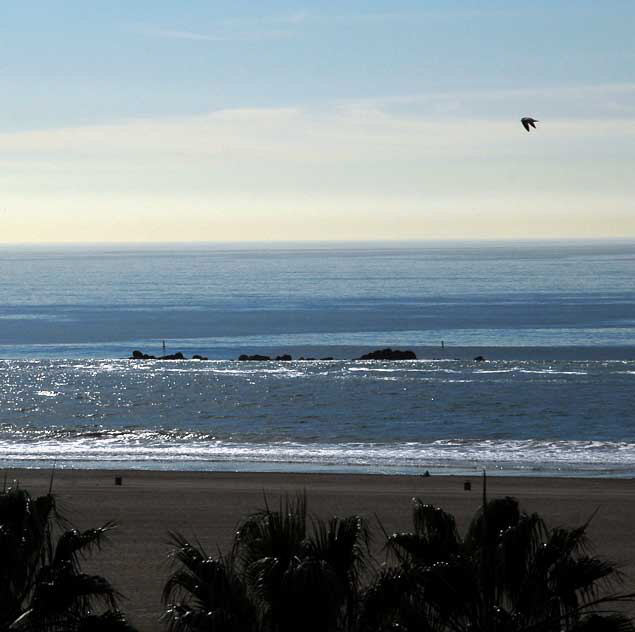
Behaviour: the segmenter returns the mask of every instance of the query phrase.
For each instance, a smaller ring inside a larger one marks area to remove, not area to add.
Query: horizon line
[[[466,237],[448,238],[450,237],[400,239],[396,238],[346,239],[283,239],[261,240],[240,239],[224,240],[191,240],[157,241],[114,240],[96,241],[70,241],[0,242],[0,248],[13,247],[39,247],[54,246],[58,247],[89,246],[134,246],[138,247],[149,246],[188,246],[215,245],[219,246],[243,244],[251,244],[260,246],[290,244],[306,245],[329,244],[395,244],[470,243],[561,243],[565,242],[574,243],[592,243],[605,242],[618,243],[635,242],[635,235],[618,236],[581,237],[577,236],[521,237],[482,237],[470,238]]]

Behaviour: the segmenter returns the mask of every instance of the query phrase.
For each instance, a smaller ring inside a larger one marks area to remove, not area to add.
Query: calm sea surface
[[[49,466],[54,458],[61,467],[404,472],[468,472],[486,467],[491,472],[606,476],[635,476],[635,243],[551,243],[392,244],[257,247],[253,246],[0,248],[0,466]],[[350,359],[383,346],[414,349],[419,360],[403,362],[355,362]],[[168,352],[203,353],[210,361],[126,361],[133,348],[161,355],[163,339]],[[331,356],[335,360],[252,363],[235,361],[241,352],[320,357]],[[474,355],[485,355],[487,362],[473,362]]]

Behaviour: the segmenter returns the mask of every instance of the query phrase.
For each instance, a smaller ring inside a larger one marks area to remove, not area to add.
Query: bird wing
[[[529,126],[530,124],[532,128],[536,129],[535,122],[535,120],[534,119],[530,119],[528,120]]]
[[[530,129],[528,121],[525,119],[521,119],[521,122],[523,126],[526,130],[526,131],[530,131]]]

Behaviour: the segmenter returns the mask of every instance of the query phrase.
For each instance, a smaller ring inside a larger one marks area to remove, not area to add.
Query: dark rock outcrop
[[[292,356],[288,354],[280,355],[273,358],[264,355],[256,354],[251,355],[245,354],[239,356],[238,361],[283,361],[285,362],[292,361]]]
[[[474,357],[474,361],[478,362],[482,362],[485,361],[485,357],[481,355],[477,355],[479,356]]]
[[[183,360],[187,359],[184,356],[181,352],[176,352],[178,353],[161,356],[157,359],[164,360]]]
[[[179,352],[162,356],[157,356],[146,354],[139,350],[133,350],[130,359],[137,360],[187,360],[183,353]],[[198,355],[194,355],[192,359],[207,360],[208,358],[204,356]]]
[[[142,352],[144,351],[139,351],[139,349],[135,349],[130,357],[131,360],[156,360],[156,358],[145,353]]]
[[[416,360],[416,355],[413,351],[407,350],[394,350],[387,348],[388,349],[377,350],[363,355],[357,360]]]
[[[130,359],[141,360],[156,359],[156,356],[151,355],[147,354],[144,353],[139,350],[132,350],[132,355]]]

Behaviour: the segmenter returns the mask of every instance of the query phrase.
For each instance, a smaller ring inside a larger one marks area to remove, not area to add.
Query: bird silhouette
[[[523,126],[526,130],[528,132],[530,131],[530,127],[536,129],[536,127],[535,123],[540,121],[536,119],[529,117],[524,117],[520,119]]]

